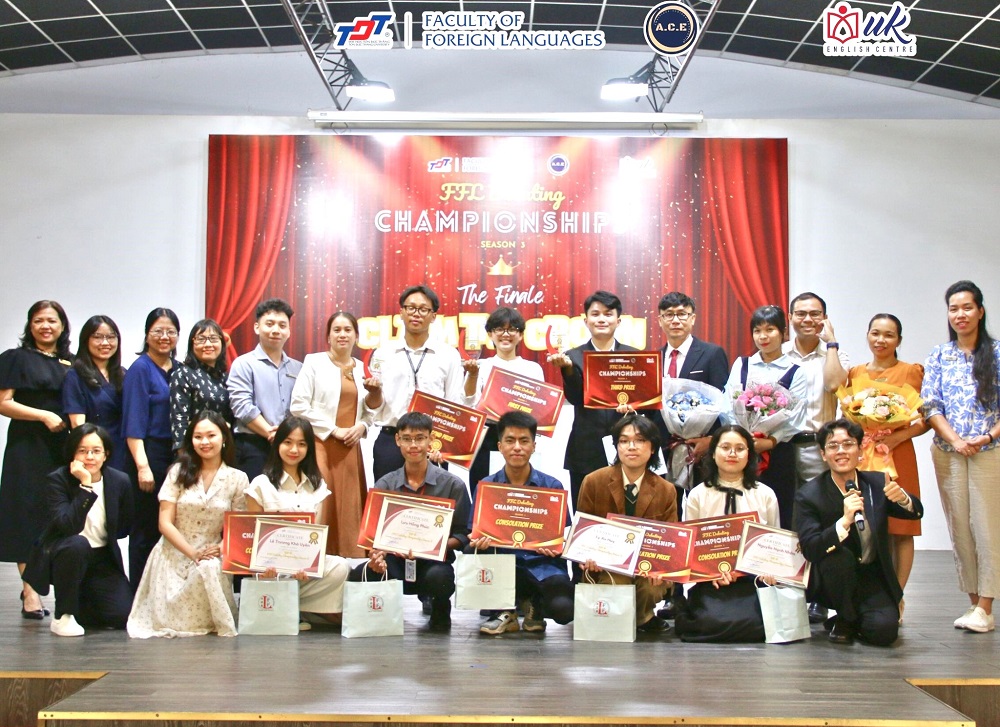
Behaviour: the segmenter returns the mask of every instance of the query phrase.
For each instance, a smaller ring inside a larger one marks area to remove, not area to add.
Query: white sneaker
[[[976,608],[975,606],[970,606],[964,614],[960,617],[954,621],[954,627],[958,629],[965,629],[967,625],[965,625],[970,616],[972,615]]]
[[[53,619],[50,624],[50,631],[57,636],[76,637],[85,635],[85,630],[77,622],[75,618],[72,614],[65,614],[57,619]]]
[[[968,617],[964,620],[964,628],[971,631],[979,633],[986,633],[994,630],[995,626],[994,622],[994,618],[992,614],[986,614],[982,608],[976,607]]]

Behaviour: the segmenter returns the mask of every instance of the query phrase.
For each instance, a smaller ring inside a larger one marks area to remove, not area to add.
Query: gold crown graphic
[[[512,275],[515,266],[512,266],[504,260],[502,253],[495,264],[488,266],[487,273],[488,276],[505,276]]]

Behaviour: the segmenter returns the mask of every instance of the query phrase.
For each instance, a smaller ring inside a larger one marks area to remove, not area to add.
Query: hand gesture
[[[385,574],[387,567],[384,552],[377,550],[373,550],[370,554],[368,562],[368,568],[374,572],[380,574]]]
[[[572,367],[572,361],[566,353],[561,352],[559,353],[547,355],[547,362],[551,363],[559,367],[564,369]]]
[[[69,465],[69,471],[80,483],[83,488],[90,488],[92,484],[92,480],[91,473],[85,468],[84,463],[78,460],[72,460]]]
[[[884,489],[885,496],[892,502],[899,504],[906,502],[909,497],[907,493],[901,488],[895,480],[889,480],[885,486]]]
[[[818,332],[818,336],[823,342],[828,343],[836,340],[832,323],[829,318],[824,318]]]
[[[476,550],[484,550],[490,548],[492,539],[488,536],[484,535],[476,539],[470,540],[470,545]]]
[[[479,361],[475,359],[466,359],[462,361],[462,367],[466,373],[470,375],[473,378],[477,378],[479,371]]]

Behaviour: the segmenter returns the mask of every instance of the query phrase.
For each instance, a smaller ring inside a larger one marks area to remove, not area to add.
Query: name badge
[[[404,578],[406,582],[416,582],[416,559],[405,559],[405,569]]]

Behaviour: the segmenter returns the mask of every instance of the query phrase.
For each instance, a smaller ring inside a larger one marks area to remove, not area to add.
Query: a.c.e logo
[[[562,154],[555,154],[550,156],[547,163],[548,171],[554,176],[562,176],[568,171],[570,164],[569,158]]]
[[[686,3],[675,0],[669,0],[653,7],[646,16],[643,29],[646,42],[656,53],[666,55],[676,55],[688,52],[698,38],[698,19],[696,14]]]

